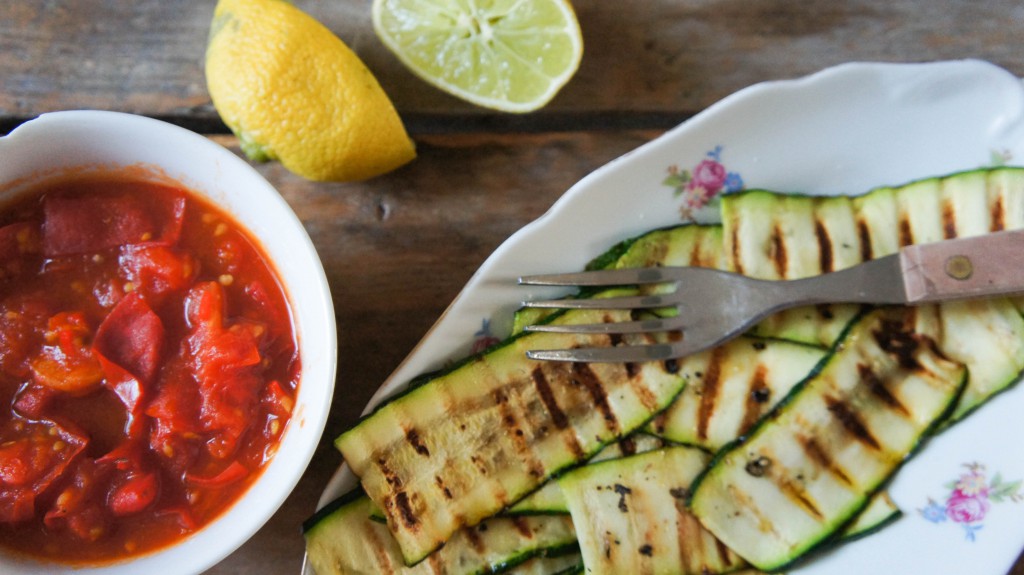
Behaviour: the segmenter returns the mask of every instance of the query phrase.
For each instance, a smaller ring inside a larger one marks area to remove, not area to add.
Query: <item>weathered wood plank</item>
[[[1024,54],[1018,41],[1024,34],[1024,10],[1016,0],[989,0],[983,3],[954,0],[932,0],[925,9],[917,0],[852,0],[844,2],[825,0],[699,0],[684,2],[673,0],[576,0],[575,5],[585,38],[585,55],[578,75],[542,113],[506,119],[502,126],[513,131],[520,125],[533,128],[548,115],[628,112],[665,115],[665,122],[674,123],[680,116],[698,111],[736,90],[759,81],[804,75],[830,65],[852,60],[917,61],[971,57],[986,59],[1024,76]],[[55,0],[47,2],[0,2],[0,118],[29,118],[46,111],[77,108],[116,109],[163,117],[217,121],[206,92],[202,64],[205,41],[214,3],[179,0]],[[297,4],[331,28],[365,59],[403,114],[409,116],[417,130],[422,116],[490,115],[443,94],[416,79],[378,42],[369,21],[370,0],[297,0]]]

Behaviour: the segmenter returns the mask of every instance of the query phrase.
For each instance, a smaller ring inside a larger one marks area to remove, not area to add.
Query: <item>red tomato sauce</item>
[[[201,197],[175,186],[141,181],[80,179],[65,181],[36,190],[0,214],[0,545],[19,553],[72,564],[102,563],[152,551],[176,542],[217,517],[246,491],[275,451],[291,413],[301,366],[287,297],[258,246],[231,217]]]

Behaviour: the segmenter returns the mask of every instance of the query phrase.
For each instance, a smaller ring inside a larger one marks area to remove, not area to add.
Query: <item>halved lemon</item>
[[[213,103],[226,125],[238,135],[244,153],[254,160],[278,159],[291,172],[315,181],[353,181],[371,178],[399,167],[415,158],[415,147],[390,99],[358,56],[321,23],[285,0],[219,0],[215,10],[205,61],[207,85]]]
[[[510,112],[530,112],[547,104],[575,73],[582,57],[583,43],[580,28],[571,5],[565,0],[374,0],[372,12],[374,28],[379,38],[413,73],[442,90],[479,106]]]

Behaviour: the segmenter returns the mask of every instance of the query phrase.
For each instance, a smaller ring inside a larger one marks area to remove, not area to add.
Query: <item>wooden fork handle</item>
[[[900,250],[900,261],[908,302],[917,303],[1020,293],[1024,293],[1024,230],[998,232],[982,236],[907,246]]]

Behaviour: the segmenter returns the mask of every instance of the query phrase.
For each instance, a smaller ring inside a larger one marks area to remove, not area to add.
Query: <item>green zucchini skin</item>
[[[632,365],[538,362],[525,358],[525,350],[611,344],[612,337],[604,335],[529,333],[418,387],[389,403],[339,437],[335,442],[370,498],[379,506],[409,565],[422,560],[460,528],[473,525],[498,512],[534,490],[559,471],[583,463],[607,443],[628,435],[645,424],[672,401],[684,386],[672,363],[653,362]],[[556,321],[591,323],[628,320],[629,311],[573,310],[559,316]]]
[[[704,526],[755,567],[767,571],[782,570],[829,541],[867,505],[869,501],[953,409],[966,383],[967,368],[940,355],[935,344],[940,322],[933,306],[880,308],[866,313],[853,322],[819,370],[800,384],[750,431],[749,435],[722,449],[695,482],[688,505]]]
[[[727,548],[702,526],[685,505],[691,482],[706,466],[711,456],[701,449],[683,446],[671,446],[644,453],[600,462],[575,469],[558,479],[576,526],[586,573],[596,575],[612,575],[622,573],[657,573],[687,575],[708,575],[730,572],[745,566],[745,562],[736,554]]]
[[[507,572],[534,559],[575,553],[576,535],[571,521],[568,517],[520,518],[492,518],[474,527],[464,529],[453,535],[446,545],[415,566],[406,566],[398,546],[385,526],[370,518],[374,505],[359,489],[325,506],[324,511],[308,521],[304,532],[308,559],[317,575],[363,575],[371,573],[386,575],[471,575]]]
[[[837,544],[843,544],[857,540],[877,532],[899,519],[904,514],[896,505],[887,492],[878,491],[870,500],[863,510],[849,523],[843,528],[838,539]]]

